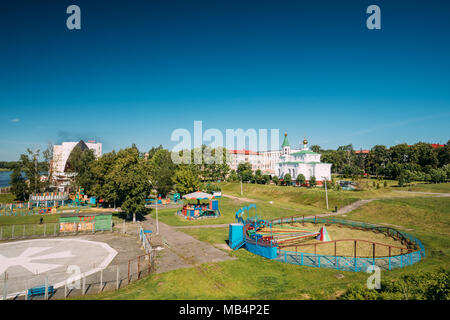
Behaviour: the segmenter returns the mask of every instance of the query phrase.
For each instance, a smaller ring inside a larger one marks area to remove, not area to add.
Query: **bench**
[[[45,286],[43,285],[44,286],[39,286],[28,289],[27,296],[28,294],[28,297],[45,295]],[[54,293],[55,291],[53,286],[48,286],[48,293],[49,295]]]

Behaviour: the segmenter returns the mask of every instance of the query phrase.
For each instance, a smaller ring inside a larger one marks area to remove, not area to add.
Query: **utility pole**
[[[156,217],[156,234],[159,234],[159,230],[158,217],[158,197],[156,197],[155,201]],[[153,185],[150,179],[149,182],[152,186]]]
[[[328,211],[329,208],[328,202],[327,187],[327,181],[325,177],[323,177],[325,186],[326,198],[326,205]]]

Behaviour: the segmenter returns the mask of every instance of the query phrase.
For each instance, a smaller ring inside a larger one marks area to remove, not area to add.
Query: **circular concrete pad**
[[[106,243],[81,239],[69,239],[40,239],[12,242],[0,244],[0,280],[5,280],[5,272],[7,276],[7,285],[8,297],[12,297],[24,292],[26,288],[44,285],[46,276],[48,276],[48,284],[52,285],[56,288],[63,286],[66,280],[70,282],[79,280],[82,274],[87,276],[107,267],[117,254],[117,251],[112,248]],[[2,294],[5,285],[3,282]]]

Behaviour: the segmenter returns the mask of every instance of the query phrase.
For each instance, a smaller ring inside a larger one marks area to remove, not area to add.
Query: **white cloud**
[[[14,123],[16,123],[20,121],[20,119],[19,118],[16,118],[9,120]]]

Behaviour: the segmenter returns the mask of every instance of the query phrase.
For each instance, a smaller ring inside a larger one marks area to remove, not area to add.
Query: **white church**
[[[281,150],[262,151],[238,150],[228,150],[230,156],[230,160],[229,164],[231,169],[237,170],[239,163],[247,162],[252,164],[252,171],[261,170],[263,174],[269,174],[273,176],[277,176],[283,180],[284,174],[290,174],[294,182],[299,174],[303,174],[307,183],[313,175],[316,178],[317,184],[321,185],[324,179],[331,180],[331,164],[321,162],[321,155],[310,150],[307,147],[308,142],[305,138],[302,148],[300,145],[300,149],[291,149],[287,137],[287,132],[285,135]]]
[[[309,150],[307,146],[308,142],[305,138],[304,140],[302,149],[298,151],[292,152],[287,138],[287,134],[285,132],[285,137],[282,146],[282,154],[276,164],[275,170],[279,178],[283,178],[286,174],[290,174],[293,180],[295,180],[299,174],[304,174],[306,182],[310,180],[313,175],[316,178],[317,184],[322,184],[324,180],[331,181],[331,164],[321,162],[321,154]]]

